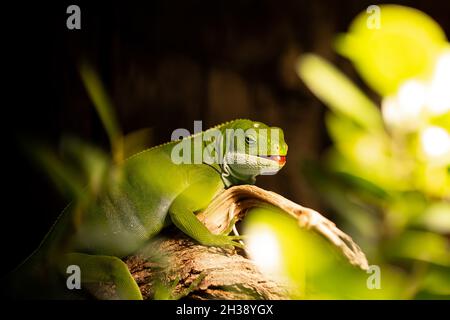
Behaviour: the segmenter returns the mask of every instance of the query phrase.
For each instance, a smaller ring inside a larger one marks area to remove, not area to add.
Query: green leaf
[[[428,271],[426,274],[424,279],[422,283],[421,290],[425,290],[430,293],[437,295],[447,296],[447,299],[450,299],[450,268],[438,266],[430,266]]]
[[[153,145],[154,133],[151,128],[143,128],[138,130],[131,132],[125,135],[123,139],[124,149],[124,159],[131,156],[146,149],[151,147]]]
[[[435,203],[429,206],[424,213],[420,216],[418,218],[415,222],[418,225],[426,227],[428,230],[444,234],[450,234],[450,203],[441,202],[439,203]]]
[[[123,136],[118,122],[115,115],[113,105],[98,75],[90,65],[84,62],[80,67],[80,74],[84,84],[101,120],[109,138],[113,151],[113,156],[116,161],[121,161],[123,158]]]
[[[365,11],[359,14],[353,21],[347,34],[341,35],[336,39],[336,48],[339,53],[351,60],[362,77],[371,87],[383,96],[394,94],[402,83],[408,79],[429,77],[432,72],[437,56],[442,50],[446,43],[445,33],[435,21],[423,12],[412,8],[396,5],[380,5],[380,28],[369,28],[368,23],[373,17]]]
[[[383,128],[381,116],[379,110],[375,104],[350,81],[345,75],[324,59],[314,54],[306,54],[299,58],[297,66],[297,72],[300,77],[315,95],[323,102],[335,112],[342,114],[348,117],[364,128],[371,130],[380,130]]]
[[[444,237],[431,232],[413,231],[407,231],[403,233],[396,239],[387,244],[387,252],[391,257],[411,259],[428,262],[444,266],[450,266],[450,260],[449,241]]]
[[[28,145],[27,149],[31,156],[50,178],[60,192],[69,199],[74,199],[81,201],[86,201],[86,196],[84,190],[84,182],[79,175],[77,171],[70,166],[60,160],[58,156],[47,146],[34,144],[35,145]]]
[[[348,118],[331,113],[327,113],[325,119],[327,128],[330,135],[335,142],[335,147],[344,155],[349,159],[360,164],[362,166],[367,168],[376,169],[386,164],[387,159],[388,149],[387,136],[381,131],[374,133],[370,133],[363,129]]]
[[[108,156],[104,151],[77,138],[73,137],[65,136],[61,141],[62,158],[66,164],[71,164],[78,175],[83,177],[85,185],[95,194],[102,189],[108,170],[110,170],[110,166],[111,162]]]

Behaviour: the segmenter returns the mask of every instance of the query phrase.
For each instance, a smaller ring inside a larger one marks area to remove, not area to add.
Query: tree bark
[[[230,300],[245,299],[249,300],[258,299],[288,299],[289,295],[287,286],[281,284],[261,273],[251,260],[247,259],[241,250],[226,249],[214,247],[208,247],[197,244],[181,234],[177,234],[175,237],[157,240],[148,248],[152,253],[163,254],[165,258],[163,263],[149,262],[144,254],[129,257],[125,260],[142,293],[144,299],[154,298],[156,285],[162,281],[169,290],[173,298],[177,296],[203,300],[208,299],[225,299]],[[178,284],[173,283],[178,279]]]

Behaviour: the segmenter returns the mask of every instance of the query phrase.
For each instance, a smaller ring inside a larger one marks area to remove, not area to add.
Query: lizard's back
[[[221,182],[219,174],[209,166],[202,164],[174,164],[171,158],[171,151],[174,144],[168,144],[142,152],[130,158],[121,166],[112,171],[104,191],[90,208],[83,213],[80,219],[72,219],[73,226],[72,238],[69,242],[74,251],[110,255],[121,257],[134,252],[148,240],[159,232],[168,222],[167,217],[170,206],[179,194],[194,183],[200,180],[212,181],[212,185],[220,188]]]

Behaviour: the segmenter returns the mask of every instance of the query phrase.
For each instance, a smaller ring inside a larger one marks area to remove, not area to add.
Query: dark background
[[[308,91],[296,76],[293,66],[298,55],[305,52],[315,52],[332,61],[365,88],[348,62],[334,54],[331,41],[336,33],[346,31],[352,18],[377,1],[152,1],[74,1],[49,3],[23,2],[2,7],[4,70],[3,127],[3,201],[1,225],[1,243],[4,250],[2,268],[10,269],[27,256],[38,244],[67,202],[25,152],[29,141],[45,141],[58,150],[62,134],[73,134],[108,150],[108,139],[78,76],[77,65],[82,58],[88,59],[97,69],[115,105],[120,124],[125,134],[145,127],[151,128],[153,145],[168,141],[173,130],[180,127],[193,130],[193,120],[203,120],[204,128],[235,118],[250,118],[283,128],[289,145],[288,164],[277,176],[261,177],[257,185],[276,191],[299,203],[326,211],[321,200],[304,180],[300,168],[303,159],[317,160],[329,143],[323,123],[324,108]],[[396,1],[417,8],[429,14],[450,34],[450,7],[447,1],[423,1]],[[81,9],[81,30],[67,30],[66,25],[66,7],[77,3]],[[366,92],[378,102],[376,94]]]

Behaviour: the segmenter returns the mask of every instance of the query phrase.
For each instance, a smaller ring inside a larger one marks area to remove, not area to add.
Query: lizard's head
[[[288,147],[284,139],[284,134],[281,128],[275,127],[270,127],[263,123],[249,120],[242,119],[231,122],[224,133],[226,138],[226,146],[222,168],[222,177],[227,187],[231,185],[246,183],[254,183],[256,175],[268,175],[276,173],[285,165]]]

